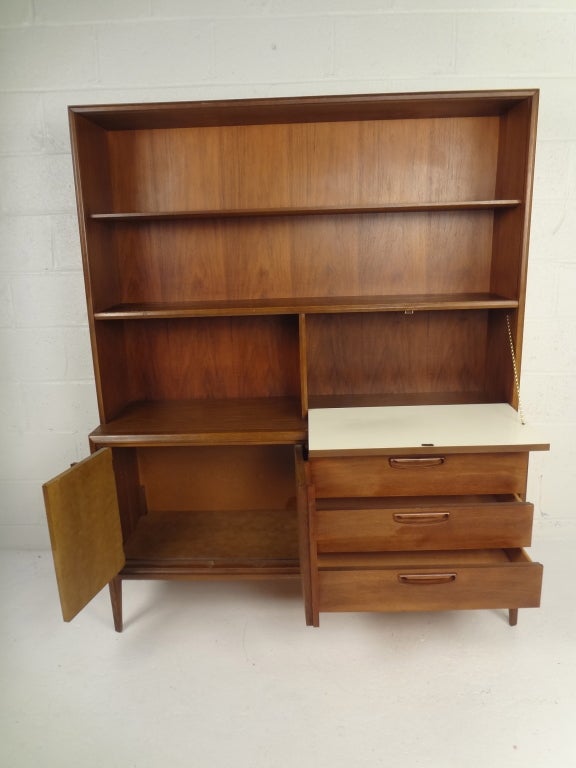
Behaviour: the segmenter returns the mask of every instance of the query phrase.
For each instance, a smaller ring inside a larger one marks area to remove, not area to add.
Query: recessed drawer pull
[[[393,518],[395,522],[403,524],[429,524],[447,522],[450,517],[450,512],[444,512],[416,513],[394,513]]]
[[[445,457],[438,456],[436,457],[393,457],[389,458],[389,463],[391,468],[399,469],[426,468],[439,466],[445,463]]]
[[[453,582],[456,580],[457,573],[428,573],[424,574],[400,574],[397,579],[403,584],[424,585],[445,584]]]

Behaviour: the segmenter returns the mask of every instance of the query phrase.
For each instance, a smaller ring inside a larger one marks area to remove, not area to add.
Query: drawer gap
[[[479,494],[448,496],[431,496],[373,497],[369,498],[363,497],[321,498],[316,499],[316,509],[322,511],[379,509],[383,510],[421,507],[462,506],[493,503],[497,504],[518,503],[521,499],[519,494]]]
[[[531,560],[525,551],[521,549],[483,549],[481,550],[405,552],[388,552],[326,553],[318,555],[318,569],[323,570],[371,570],[409,568],[420,568],[427,569],[465,567],[490,567],[496,565],[514,565],[531,564]]]

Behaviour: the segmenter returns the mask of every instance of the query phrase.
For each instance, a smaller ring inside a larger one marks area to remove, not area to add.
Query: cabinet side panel
[[[514,369],[507,324],[507,316],[510,321],[510,327],[513,335],[518,323],[518,312],[513,310],[508,312],[494,312],[490,314],[488,329],[488,339],[485,376],[485,382],[486,390],[489,394],[489,399],[499,402],[508,402],[517,408],[519,403],[515,389]]]
[[[121,525],[124,543],[128,541],[136,528],[138,521],[147,511],[144,489],[140,482],[136,450],[131,449],[113,449],[113,462],[118,498]]]
[[[90,215],[96,211],[109,209],[111,205],[111,190],[108,149],[108,135],[103,129],[82,117],[71,112],[70,118],[71,138],[78,213],[89,311],[100,309],[119,299],[119,286],[116,262],[114,256],[112,230],[91,220]]]
[[[71,111],[69,115],[78,218],[91,342],[100,416],[101,421],[105,420],[108,409],[103,391],[102,373],[93,312],[120,301],[120,284],[112,230],[89,219],[91,212],[108,208],[111,204],[111,195],[107,139],[107,133],[99,126]]]
[[[535,93],[502,116],[501,122],[497,184],[497,195],[513,196],[523,201],[517,208],[495,213],[494,227],[491,289],[498,294],[518,299],[518,310],[510,313],[510,327],[514,346],[518,373],[521,367],[527,269],[536,132],[538,99]],[[515,391],[513,369],[509,348],[503,353],[502,338],[508,346],[507,329],[503,317],[495,316],[492,322],[487,372],[493,387],[504,394],[505,399],[517,407],[518,399]]]
[[[523,303],[525,291],[530,219],[535,140],[534,109],[531,102],[525,102],[504,117],[501,134],[497,191],[501,194],[512,195],[522,201],[520,205],[514,209],[498,212],[495,217],[492,277],[491,281],[493,290],[505,296],[517,298]]]
[[[145,391],[142,379],[142,372],[146,362],[146,346],[139,349],[143,359],[138,359],[137,364],[132,366],[127,363],[126,329],[125,324],[121,323],[97,323],[94,332],[94,340],[99,369],[99,382],[101,406],[101,423],[105,424],[117,417],[130,402],[144,399]]]

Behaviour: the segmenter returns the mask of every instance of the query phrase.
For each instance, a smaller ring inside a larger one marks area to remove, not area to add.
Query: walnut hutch
[[[75,107],[69,109],[79,221],[100,423],[90,437],[91,456],[46,484],[44,490],[63,614],[68,621],[108,583],[117,631],[122,627],[121,583],[125,579],[187,579],[300,578],[307,624],[318,625],[320,612],[504,608],[514,624],[519,608],[539,605],[543,566],[532,562],[522,548],[530,544],[533,507],[525,498],[529,451],[548,448],[519,418],[518,399],[538,92],[522,91],[365,95]]]

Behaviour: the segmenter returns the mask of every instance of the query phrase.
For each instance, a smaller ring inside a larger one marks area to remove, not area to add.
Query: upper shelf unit
[[[518,279],[523,244],[520,236],[531,196],[525,165],[533,91],[487,93],[378,95],[166,104],[71,107],[70,114],[85,264],[89,277],[89,303],[98,320],[131,317],[189,317],[221,313],[226,303],[232,315],[292,312],[406,310],[419,309],[419,296],[430,297],[423,308],[477,306],[471,294],[482,296],[482,308],[514,307],[522,292]]]
[[[491,117],[447,117],[418,120],[410,119],[252,125],[225,125],[212,128],[180,128],[106,132],[100,150],[109,174],[101,174],[99,188],[86,197],[85,215],[115,214],[124,219],[131,212],[154,218],[158,216],[187,217],[197,213],[203,217],[246,215],[328,214],[460,210],[498,207],[498,200],[507,205],[523,199],[523,190],[497,178],[501,120]],[[92,152],[99,149],[94,141]]]
[[[288,398],[295,421],[286,434],[266,435],[248,418],[239,433],[247,440],[290,439],[303,434],[299,420],[309,402],[330,398],[419,398],[423,402],[441,396],[494,401],[513,399],[508,330],[520,353],[534,152],[537,91],[521,91],[337,96],[208,102],[70,107],[70,120],[82,248],[101,418],[114,437],[126,430],[157,440],[147,403]],[[219,430],[192,421],[169,439],[187,441],[221,439]],[[143,403],[143,418],[135,425],[122,422],[123,414],[136,403]],[[160,436],[172,432],[159,425]]]

